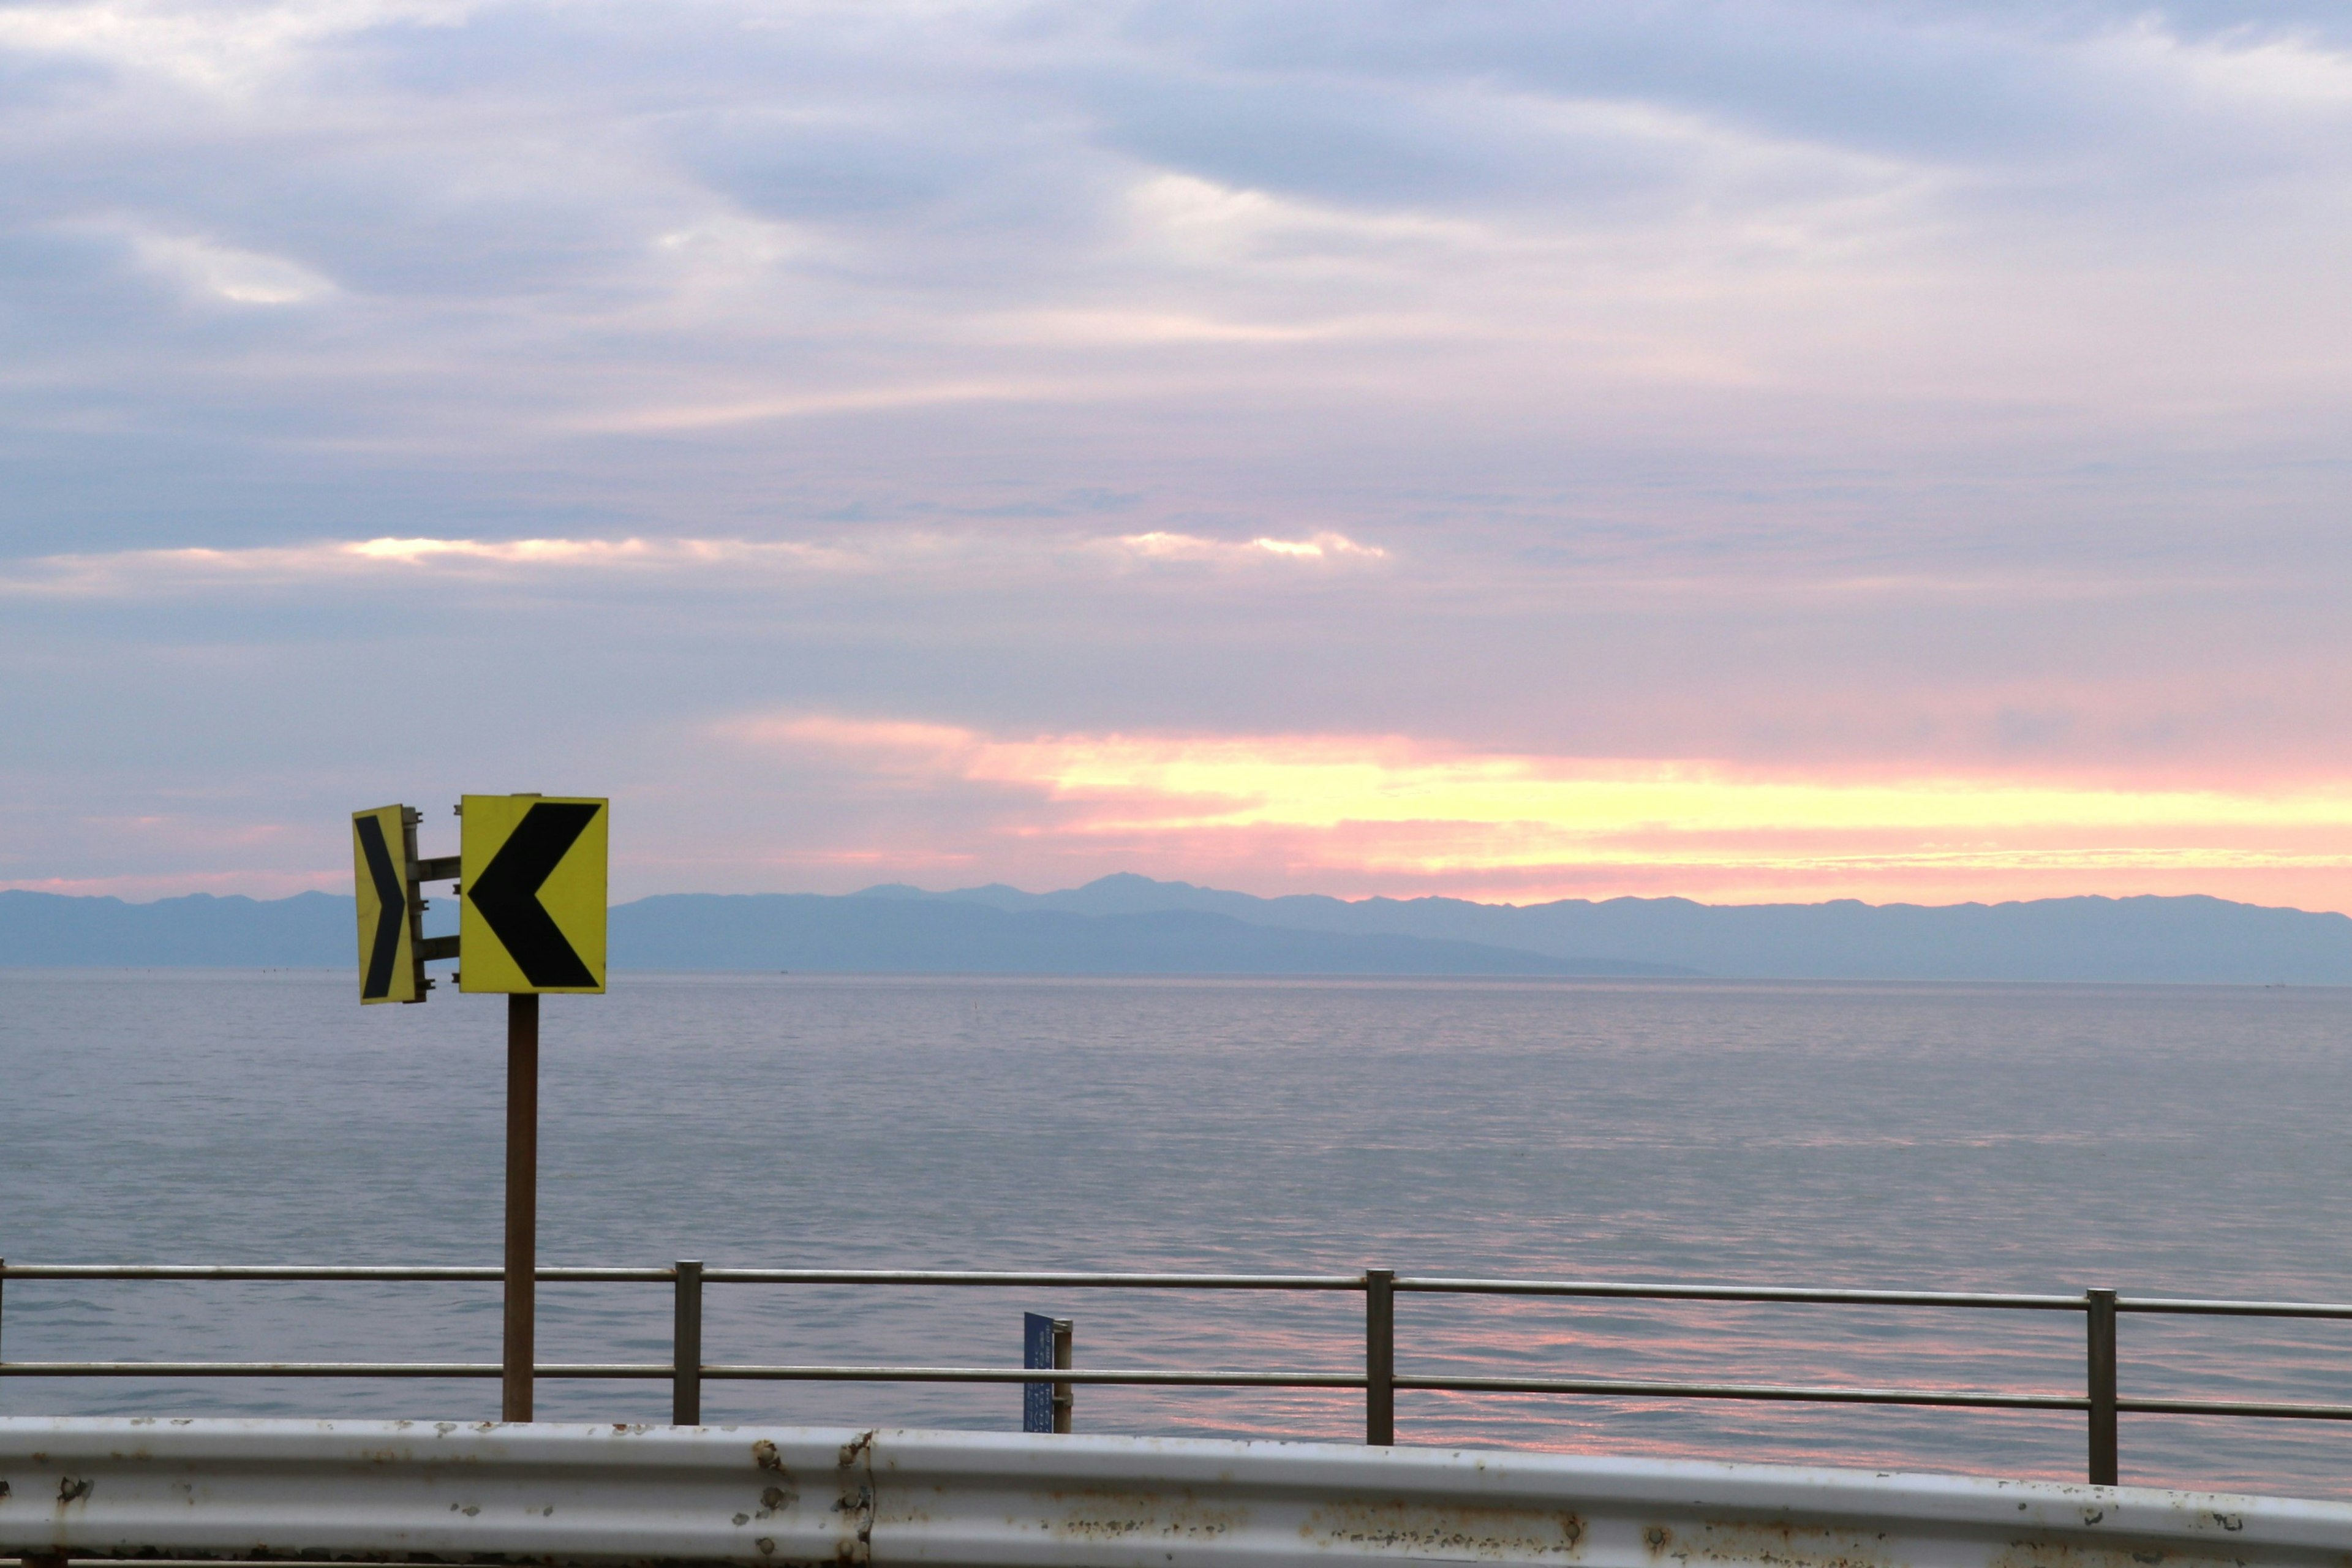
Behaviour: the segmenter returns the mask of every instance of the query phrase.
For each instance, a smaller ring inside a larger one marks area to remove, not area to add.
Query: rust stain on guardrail
[[[1190,1492],[1090,1489],[1046,1493],[1060,1510],[1045,1521],[1046,1534],[1055,1539],[1103,1542],[1207,1542],[1225,1537],[1247,1522],[1247,1510],[1242,1506],[1204,1504]]]
[[[1445,1504],[1367,1499],[1326,1505],[1312,1511],[1300,1530],[1301,1536],[1315,1546],[1360,1552],[1494,1561],[1571,1560],[1577,1556],[1587,1530],[1582,1517],[1573,1510],[1544,1510],[1475,1504]]]
[[[1681,1563],[1769,1564],[1776,1568],[1896,1568],[1911,1559],[1892,1548],[1888,1531],[1845,1530],[1784,1520],[1740,1518],[1703,1518],[1683,1523],[1680,1529],[1653,1524],[1643,1531],[1643,1546],[1654,1560]]]

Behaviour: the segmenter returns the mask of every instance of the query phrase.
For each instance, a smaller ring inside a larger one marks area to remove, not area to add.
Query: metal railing
[[[0,1362],[3,1377],[500,1378],[521,1369],[528,1377],[668,1381],[674,1425],[699,1424],[703,1383],[803,1381],[1020,1384],[1051,1383],[1058,1398],[1078,1384],[1363,1390],[1367,1444],[1393,1445],[1398,1391],[1602,1396],[1628,1400],[1714,1400],[2084,1413],[2089,1482],[2118,1483],[2118,1415],[2135,1414],[2352,1422],[2352,1405],[2124,1396],[2118,1393],[2117,1320],[2126,1314],[2352,1321],[2352,1304],[2130,1297],[2102,1288],[2067,1295],[1401,1276],[1381,1268],[1347,1275],[730,1268],[684,1259],[667,1268],[538,1268],[541,1283],[667,1283],[674,1293],[671,1363],[546,1363],[514,1370],[494,1362]],[[1395,1298],[1401,1294],[1895,1308],[2082,1314],[2086,1327],[2082,1394],[1929,1387],[1817,1385],[1513,1375],[1428,1374],[1396,1371]],[[916,1365],[708,1363],[702,1360],[703,1291],[708,1285],[829,1286],[1361,1293],[1364,1299],[1365,1351],[1360,1371],[1145,1368],[1034,1368]],[[492,1266],[10,1265],[0,1259],[0,1290],[8,1280],[501,1282],[504,1271]]]
[[[1362,1448],[1087,1435],[1028,1443],[1010,1434],[785,1426],[740,1428],[335,1421],[27,1417],[0,1421],[0,1476],[20,1504],[0,1507],[0,1560],[22,1555],[28,1568],[273,1563],[531,1564],[548,1568],[776,1568],[793,1563],[859,1568],[1395,1568],[1406,1563],[1537,1568],[1708,1563],[1755,1568],[1879,1564],[2343,1568],[2352,1516],[2348,1503],[2129,1488],[2095,1498],[2074,1484],[1440,1448]]]

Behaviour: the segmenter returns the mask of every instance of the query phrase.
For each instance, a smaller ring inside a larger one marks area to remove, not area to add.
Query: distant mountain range
[[[1345,900],[1315,895],[1267,899],[1121,873],[1068,890],[1036,895],[1000,885],[938,893],[890,885],[851,895],[661,895],[614,908],[610,951],[614,969],[893,973],[1479,974],[2352,984],[2352,918],[2193,897],[2082,898],[1931,907],[1839,901],[1805,905],[1707,906],[1681,899],[1574,900],[1517,907],[1445,899]],[[319,892],[272,901],[197,895],[147,903],[0,890],[0,966],[345,966],[356,962],[352,900]],[[428,914],[427,931],[455,929],[455,901],[441,898]]]
[[[1049,910],[1100,915],[1173,909],[1225,914],[1261,926],[1362,934],[1390,933],[1471,942],[1585,962],[1633,961],[1670,965],[1723,978],[1897,978],[2042,981],[2352,984],[2352,918],[2197,897],[2086,897],[1939,906],[1832,901],[1812,904],[1706,905],[1678,898],[1571,900],[1520,907],[1439,898],[1344,900],[1317,894],[1268,899],[1119,873],[1067,891],[1032,895],[1001,884],[934,895],[903,886],[876,887],[854,897],[973,902],[1010,911]]]
[[[612,910],[613,964],[666,970],[749,969],[988,973],[1669,975],[1694,973],[1679,966],[1631,958],[1591,958],[1408,931],[1340,931],[1303,925],[1274,926],[1216,910],[1136,908],[1087,911],[1048,907],[1013,909],[950,895],[901,897],[895,889],[843,897],[806,895],[672,895],[645,899]]]

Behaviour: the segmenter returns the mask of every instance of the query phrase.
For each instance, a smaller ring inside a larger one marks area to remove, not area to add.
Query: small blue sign
[[[1028,1311],[1024,1318],[1024,1368],[1050,1370],[1054,1364],[1054,1318]],[[1024,1384],[1024,1432],[1051,1434],[1054,1430],[1053,1385],[1050,1382]]]

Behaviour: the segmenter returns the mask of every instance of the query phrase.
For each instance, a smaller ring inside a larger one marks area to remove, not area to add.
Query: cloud
[[[241,867],[231,870],[193,873],[184,871],[103,877],[0,879],[0,889],[58,894],[69,897],[111,897],[136,903],[207,891],[220,897],[239,896],[258,899],[279,899],[310,891],[348,892],[349,876],[340,868],[275,870]]]
[[[0,9],[0,49],[29,56],[71,58],[103,66],[131,91],[149,98],[160,91],[235,109],[256,103],[265,94],[310,84],[339,55],[372,37],[380,38],[413,29],[457,29],[498,5],[479,0],[37,0]]]
[[[1136,556],[1150,561],[1205,562],[1231,564],[1274,560],[1321,563],[1387,560],[1390,552],[1379,547],[1361,544],[1336,531],[1319,531],[1305,538],[1287,539],[1262,536],[1244,541],[1230,541],[1157,531],[1121,537],[1116,542]]]
[[[2147,17],[2117,32],[2110,47],[2144,59],[2147,70],[2172,74],[2200,95],[2278,119],[2318,114],[2329,118],[2352,114],[2352,49],[2331,47],[2306,34],[2264,32],[2245,25],[2216,37],[2189,37]]]
[[[248,306],[278,306],[309,303],[335,293],[333,282],[292,260],[189,237],[135,232],[129,238],[142,267],[175,283],[199,300]]]
[[[193,547],[37,557],[0,566],[0,595],[71,598],[195,593],[255,585],[401,583],[425,576],[514,582],[545,574],[656,578],[735,587],[763,578],[984,572],[993,574],[1101,575],[1106,562],[1202,562],[1226,564],[1302,565],[1387,559],[1387,552],[1327,531],[1297,540],[1265,536],[1235,542],[1163,531],[1105,539],[1076,535],[1009,538],[968,530],[955,533],[877,531],[818,541],[668,538],[491,540],[395,536],[243,548]]]
[[[74,596],[131,595],[256,584],[300,584],[425,572],[473,574],[501,568],[604,571],[694,568],[826,567],[846,559],[816,546],[735,541],[530,539],[505,541],[383,536],[370,540],[227,549],[198,547],[43,557],[19,563],[0,580],[0,593]]]
[[[1069,402],[1100,391],[1070,384],[975,382],[847,389],[782,397],[758,397],[739,401],[594,413],[568,421],[572,427],[590,432],[635,433],[677,432],[848,414],[889,411],[952,404],[1024,401]]]

